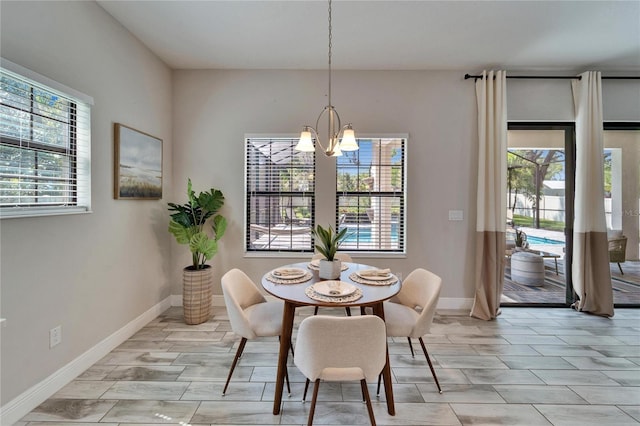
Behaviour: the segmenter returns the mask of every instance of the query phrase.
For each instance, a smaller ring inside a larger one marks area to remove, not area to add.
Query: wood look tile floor
[[[497,320],[486,322],[461,314],[437,314],[430,333],[424,338],[443,389],[442,395],[438,393],[423,355],[419,352],[412,359],[406,339],[389,340],[389,348],[393,375],[396,416],[388,416],[383,396],[375,398],[375,383],[370,384],[377,424],[386,425],[640,425],[640,309],[617,309],[614,318],[607,319],[560,308],[505,308]],[[290,361],[291,397],[285,395],[280,415],[272,415],[278,345],[277,338],[263,338],[248,343],[225,396],[220,395],[239,340],[231,331],[225,309],[217,306],[210,322],[196,326],[183,325],[181,307],[169,309],[22,419],[18,426],[137,426],[157,424],[186,425],[305,425],[310,404],[301,402],[304,378]],[[359,383],[321,384],[315,419],[317,425],[368,425],[366,406],[362,403]],[[313,312],[305,307],[297,312],[296,323]],[[323,309],[322,314],[344,315],[343,309]]]

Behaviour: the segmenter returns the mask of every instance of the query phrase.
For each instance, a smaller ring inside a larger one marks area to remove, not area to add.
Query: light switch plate
[[[452,221],[463,221],[463,211],[461,210],[449,210],[448,215],[449,213],[449,220]]]

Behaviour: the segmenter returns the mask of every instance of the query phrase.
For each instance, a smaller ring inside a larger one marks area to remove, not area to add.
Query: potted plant
[[[312,231],[317,239],[315,247],[319,253],[323,255],[325,259],[319,260],[319,277],[327,279],[335,279],[339,277],[341,272],[341,260],[335,259],[335,255],[339,247],[347,236],[347,228],[342,229],[341,231],[335,232],[331,226],[326,229],[319,225]]]
[[[517,229],[517,227],[515,231],[516,235],[515,240],[516,249],[524,249],[528,246],[526,233],[523,231]]]
[[[204,262],[211,260],[218,250],[218,240],[224,235],[227,225],[226,219],[217,213],[224,204],[224,196],[221,191],[213,188],[208,191],[196,195],[192,188],[191,180],[189,178],[187,189],[188,201],[184,204],[168,203],[168,209],[172,212],[168,230],[173,235],[178,243],[188,245],[192,256],[192,264],[183,269],[183,305],[186,324],[199,324],[207,321],[211,315],[212,289],[212,267]],[[210,218],[211,227],[209,232],[205,226]]]

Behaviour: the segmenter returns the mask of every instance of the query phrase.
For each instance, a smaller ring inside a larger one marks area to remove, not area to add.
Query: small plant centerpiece
[[[515,231],[516,235],[515,240],[515,244],[517,249],[523,249],[527,248],[528,245],[527,238],[526,234],[522,231],[516,228]]]
[[[210,318],[212,298],[212,267],[204,262],[213,258],[218,251],[218,240],[224,235],[227,225],[226,219],[222,215],[217,214],[224,204],[224,196],[222,192],[214,188],[196,195],[192,188],[191,180],[189,178],[187,188],[188,201],[184,204],[168,203],[168,209],[172,212],[168,230],[176,239],[177,243],[188,245],[192,256],[192,264],[183,269],[183,305],[186,324],[199,324],[205,322]],[[207,222],[211,222],[211,231],[207,230],[206,226]]]
[[[319,277],[326,279],[334,279],[339,278],[341,271],[341,261],[334,258],[339,247],[347,236],[347,229],[345,228],[339,231],[335,232],[331,226],[326,229],[318,224],[315,229],[312,231],[316,238],[316,243],[315,247],[319,253],[325,257],[319,261]]]

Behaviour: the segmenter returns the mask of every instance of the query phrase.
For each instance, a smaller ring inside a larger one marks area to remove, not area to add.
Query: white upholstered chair
[[[223,395],[225,394],[236,365],[241,356],[248,339],[254,339],[258,337],[280,336],[282,327],[283,307],[283,301],[267,301],[258,289],[254,282],[242,271],[238,269],[232,269],[222,277],[221,282],[227,312],[233,332],[241,337],[240,342],[223,390]],[[287,385],[290,394],[289,382],[287,375]]]
[[[411,272],[404,280],[400,291],[393,299],[384,303],[384,312],[386,328],[388,337],[407,337],[412,355],[415,356],[411,340],[413,338],[418,338],[438,389],[442,393],[434,368],[423,340],[423,336],[428,333],[434,316],[442,285],[442,279],[435,274],[422,268],[418,268]],[[378,395],[380,388],[380,377],[378,383]]]
[[[379,317],[371,315],[348,317],[340,317],[319,315],[308,317],[302,321],[299,327],[295,348],[294,363],[307,378],[303,400],[304,400],[310,380],[315,381],[312,401],[307,424],[312,426],[320,381],[360,381],[363,398],[366,403],[371,424],[376,425],[366,381],[375,379],[381,373],[386,361],[386,335],[385,324]]]

